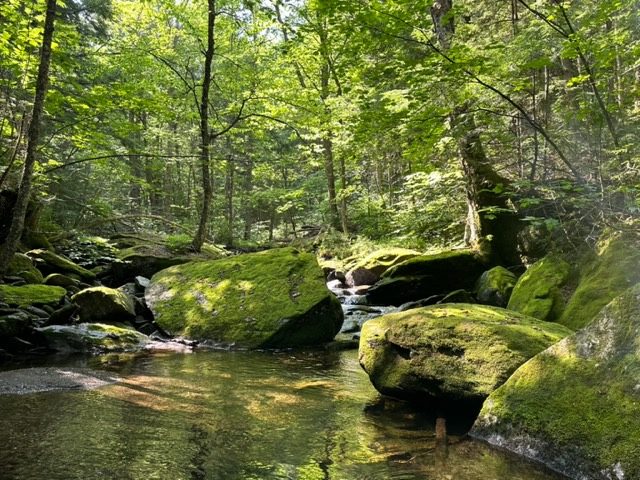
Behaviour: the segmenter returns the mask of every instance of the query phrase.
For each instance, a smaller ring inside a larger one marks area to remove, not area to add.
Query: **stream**
[[[560,478],[522,459],[460,436],[469,427],[469,421],[448,418],[448,441],[436,440],[435,418],[418,407],[380,398],[357,362],[357,351],[330,352],[317,351],[277,352],[201,352],[186,354],[55,358],[37,366],[88,368],[119,376],[121,382],[90,391],[63,391],[22,395],[0,395],[0,476],[3,480],[136,479],[200,479],[233,480],[247,479],[349,480],[389,479],[488,480],[551,480]]]

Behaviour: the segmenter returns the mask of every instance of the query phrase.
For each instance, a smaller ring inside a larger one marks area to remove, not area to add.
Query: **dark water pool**
[[[21,396],[0,395],[0,478],[25,480],[114,479],[206,479],[225,480],[248,479],[346,480],[385,479],[494,480],[559,480],[555,475],[525,461],[456,435],[466,428],[457,419],[449,418],[449,446],[436,445],[434,426],[436,420],[428,413],[399,402],[382,401],[357,363],[357,352],[241,353],[205,352],[188,355],[171,355],[126,359],[115,357],[64,361],[68,365],[106,369],[122,377],[123,382],[92,391],[44,393]]]

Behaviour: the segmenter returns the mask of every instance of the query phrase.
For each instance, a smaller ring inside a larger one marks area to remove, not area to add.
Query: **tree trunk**
[[[49,80],[49,69],[51,58],[51,47],[55,26],[55,20],[57,0],[47,0],[41,52],[37,78],[32,116],[27,135],[27,148],[22,177],[14,210],[10,229],[6,240],[0,251],[0,275],[4,274],[16,250],[23,231],[25,217],[27,210],[31,189],[33,172],[38,153],[37,148],[39,144],[44,106]]]
[[[198,228],[196,233],[192,242],[193,251],[200,252],[207,235],[208,223],[213,192],[210,169],[210,153],[211,135],[209,127],[209,96],[212,77],[212,64],[215,48],[216,0],[208,0],[208,21],[207,48],[205,55],[204,73],[200,106],[199,110],[200,118],[200,137],[201,142],[199,155],[200,159],[203,191],[202,204]]]
[[[230,155],[227,160],[227,164],[225,184],[226,212],[227,222],[227,241],[228,245],[233,246],[234,242],[234,232],[233,234],[235,219],[234,203],[235,183],[235,167],[233,159]]]

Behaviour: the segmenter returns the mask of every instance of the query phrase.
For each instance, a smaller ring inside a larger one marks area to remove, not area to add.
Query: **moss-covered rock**
[[[565,306],[565,301],[561,290],[569,280],[571,273],[571,267],[567,262],[558,256],[553,255],[545,257],[532,265],[517,281],[510,299],[507,308],[541,320],[556,321],[561,315]]]
[[[547,464],[573,478],[600,480],[640,479],[640,301],[640,284],[624,293],[606,306],[588,326],[538,355],[517,370],[511,378],[488,398],[472,431],[472,435]]]
[[[133,301],[129,296],[122,291],[105,287],[93,287],[81,291],[74,295],[71,299],[79,308],[79,312],[80,320],[84,322],[104,323],[125,322],[131,320],[135,317],[135,309]]]
[[[349,270],[346,275],[347,284],[351,286],[367,285],[371,285],[378,281],[381,275],[389,269],[403,262],[420,255],[417,251],[399,248],[388,248],[372,252],[363,259],[357,262],[354,267]]]
[[[40,249],[28,251],[27,255],[36,261],[39,267],[46,273],[65,273],[74,274],[86,280],[91,280],[95,279],[95,274],[92,272],[76,264],[69,259],[54,253],[48,250]]]
[[[58,273],[54,273],[49,275],[45,278],[43,283],[46,285],[59,286],[68,289],[76,287],[80,285],[79,281],[68,276]]]
[[[0,314],[0,341],[9,337],[19,336],[20,335],[27,331],[32,324],[31,316],[26,312],[18,310],[17,311]]]
[[[627,289],[640,281],[640,240],[637,234],[630,232],[624,233],[608,234],[599,242],[596,254],[591,259],[587,261],[581,269],[579,282],[577,288],[571,297],[558,321],[563,324],[575,330],[583,327],[589,323],[604,306]]]
[[[417,256],[395,266],[383,273],[381,279],[368,291],[367,298],[371,304],[389,304],[397,306],[407,302],[453,291],[459,289],[472,289],[478,277],[486,267],[483,257],[476,251],[468,249],[444,252],[439,254]]]
[[[443,304],[383,316],[366,322],[361,333],[359,360],[374,385],[381,393],[399,398],[420,399],[446,403],[457,402],[479,405],[483,399],[499,386],[521,365],[533,356],[572,332],[560,325],[541,321],[501,308],[467,304]]]
[[[517,279],[516,275],[502,266],[498,266],[484,272],[477,281],[475,288],[476,297],[479,303],[501,307],[505,307],[508,303]]]
[[[208,340],[249,348],[275,348],[316,344],[331,341],[339,331],[343,320],[342,310],[339,303],[326,287],[323,273],[313,255],[299,252],[292,248],[283,248],[212,261],[191,263],[170,268],[155,275],[144,294],[158,324],[170,333],[195,339]]]
[[[56,325],[36,329],[43,337],[48,347],[54,351],[65,352],[103,353],[121,351],[135,351],[143,348],[151,342],[148,337],[134,329],[96,323],[82,323],[82,324],[66,326]]]
[[[34,305],[58,305],[66,293],[65,289],[56,286],[36,285],[28,285],[18,286],[0,285],[0,301],[9,305],[23,307]]]
[[[6,274],[12,276],[18,276],[24,279],[27,283],[38,284],[43,282],[43,275],[33,264],[31,258],[24,254],[20,253],[16,253],[10,262]]]

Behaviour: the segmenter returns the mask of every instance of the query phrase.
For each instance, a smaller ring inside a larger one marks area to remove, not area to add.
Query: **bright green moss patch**
[[[313,255],[299,252],[291,247],[211,261],[195,262],[166,269],[154,276],[146,293],[146,299],[159,325],[171,333],[197,339],[210,340],[250,348],[307,345],[330,341],[339,330],[342,323],[342,311],[340,305],[326,287],[323,274]]]
[[[0,301],[13,306],[25,307],[31,305],[35,305],[58,304],[66,294],[66,290],[60,287],[41,285],[28,285],[18,286],[0,285]]]
[[[473,430],[474,435],[511,450],[526,454],[551,466],[574,478],[640,478],[640,342],[640,286],[636,286],[611,302],[589,326],[540,354],[524,365],[500,388],[489,397]]]
[[[416,256],[401,263],[386,271],[382,276],[385,278],[391,278],[418,275],[435,275],[440,273],[445,274],[449,271],[453,270],[457,273],[465,269],[470,270],[468,275],[472,276],[471,285],[480,273],[479,269],[484,263],[476,250],[470,249],[457,250],[447,251],[435,254]]]
[[[556,256],[547,256],[534,264],[518,279],[508,304],[507,308],[541,320],[554,321],[560,317],[564,308],[564,300],[560,289],[566,284],[570,276],[571,268],[567,262]]]
[[[403,398],[423,397],[457,401],[480,401],[505,381],[521,365],[533,356],[572,332],[561,325],[543,322],[502,308],[467,304],[443,304],[383,316],[365,323],[362,329],[359,354],[360,362],[376,388],[383,393]]]
[[[357,269],[359,268],[368,270],[379,276],[381,275],[390,268],[401,263],[421,255],[420,252],[412,250],[400,248],[386,248],[384,249],[377,250],[369,254],[361,260],[356,263],[353,269]]]
[[[123,322],[135,318],[135,311],[133,300],[123,292],[118,290],[105,287],[95,287],[83,290],[73,296],[71,300],[79,306],[79,313],[81,321],[86,322],[108,323],[113,322]]]
[[[497,266],[483,273],[477,282],[475,290],[477,298],[480,303],[504,307],[508,302],[517,279],[517,277],[512,272],[501,266]]]
[[[585,264],[582,269],[578,286],[575,292],[569,301],[562,315],[558,321],[572,329],[576,330],[585,326],[593,319],[604,306],[627,289],[640,281],[640,242],[637,236],[631,233],[613,235],[600,242],[597,255]]]

